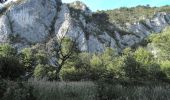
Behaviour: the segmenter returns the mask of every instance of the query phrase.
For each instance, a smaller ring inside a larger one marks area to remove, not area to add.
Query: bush
[[[7,78],[13,80],[18,78],[22,75],[24,75],[24,70],[21,63],[20,62],[18,58],[18,56],[16,50],[9,45],[5,44],[6,45],[0,45],[0,76],[3,78]]]
[[[22,65],[16,57],[0,57],[0,76],[3,78],[14,80],[18,78],[22,75],[24,75],[24,70]]]
[[[40,64],[44,64],[44,65],[48,63],[47,54],[46,55],[45,51],[41,50],[36,50],[29,48],[25,48],[25,50],[24,48],[20,54],[20,59],[23,64],[26,71],[28,72],[32,72],[37,65]]]
[[[166,60],[168,61],[162,61],[160,65],[162,70],[166,75],[168,78],[169,80],[170,78],[170,61]]]
[[[54,67],[48,66],[50,65],[44,65],[40,64],[36,66],[34,70],[34,74],[33,74],[35,78],[39,79],[46,78],[50,80],[53,80],[54,79],[56,74],[55,75],[55,71]]]
[[[97,84],[98,100],[119,100],[120,97],[124,95],[123,92],[124,91],[121,85],[119,85],[113,84],[115,85],[107,83],[103,81],[98,81]]]
[[[3,95],[5,93],[7,86],[7,84],[3,81],[5,80],[0,79],[0,99],[2,99]]]
[[[60,77],[64,80],[77,81],[83,80],[87,80],[89,79],[90,81],[90,75],[89,77],[90,71],[90,67],[91,69],[90,62],[91,55],[87,53],[80,53],[79,55],[75,55],[72,59],[68,60],[64,67],[63,68],[60,73]]]
[[[134,53],[130,52],[129,51],[129,55],[128,53],[124,56],[125,58],[125,62],[124,67],[125,73],[127,78],[138,80],[161,80],[166,78],[166,76],[162,71],[159,64],[156,61],[156,60],[150,52],[143,48],[138,48]]]
[[[69,80],[73,81],[84,80],[91,80],[108,79],[120,78],[124,75],[123,68],[124,67],[122,67],[124,63],[122,62],[124,61],[123,58],[118,56],[111,48],[107,48],[105,52],[97,54],[93,54],[93,55],[86,53],[81,53],[73,58],[74,59],[69,60],[65,65],[62,70],[60,74],[63,80]]]
[[[77,81],[86,80],[90,80],[88,74],[86,70],[78,69],[71,68],[67,69],[63,69],[60,75],[62,78],[62,80],[69,81]]]
[[[1,92],[0,96],[1,94],[0,99],[3,100],[36,100],[32,93],[33,93],[33,88],[29,86],[25,83],[20,82],[16,82],[1,80],[0,83],[0,93]],[[1,90],[2,89],[3,87],[3,90]]]
[[[24,48],[20,54],[20,59],[23,64],[23,66],[27,72],[28,72],[32,71],[34,66],[35,66],[35,60],[36,62],[35,57],[33,51],[29,48],[25,48],[25,50]]]
[[[2,44],[1,46],[0,44],[0,54],[2,57],[15,56],[17,55],[17,50],[10,45],[6,44]]]

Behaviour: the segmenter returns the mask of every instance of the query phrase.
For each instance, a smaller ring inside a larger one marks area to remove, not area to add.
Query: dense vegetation
[[[108,15],[109,21],[109,22],[113,23],[122,24],[120,25],[125,25],[125,23],[130,23],[139,22],[140,20],[149,19],[153,17],[154,15],[155,14],[159,12],[164,12],[169,13],[170,11],[170,6],[166,5],[168,6],[158,7],[151,7],[148,5],[146,6],[140,6],[129,8],[123,7],[118,9],[103,11],[99,11],[95,14],[100,14],[104,13]]]
[[[125,48],[121,53],[117,53],[113,48],[108,48],[103,52],[91,53],[85,52],[81,52],[77,47],[76,40],[72,40],[66,37],[60,40],[56,40],[57,47],[52,50],[50,54],[46,52],[43,48],[38,49],[34,46],[31,48],[26,48],[20,51],[16,50],[12,45],[8,44],[0,44],[0,100],[70,100],[142,100],[169,100],[170,96],[170,91],[169,93],[170,85],[170,28],[167,28],[159,34],[153,34],[145,40],[147,46],[140,46],[133,48]],[[110,30],[108,26],[111,26],[116,23],[123,25],[126,23],[133,23],[147,18],[151,18],[156,12],[165,12],[169,13],[170,7],[166,6],[158,8],[156,7],[143,6],[139,6],[134,8],[122,8],[113,10],[103,11],[99,11],[91,16],[91,18],[86,16],[88,20],[92,20],[100,23],[99,28],[109,31],[116,29],[116,27]],[[81,11],[78,6],[76,10],[72,8],[72,12],[78,12],[76,13],[72,13],[74,18],[78,18]],[[10,36],[10,40],[13,42],[18,41],[18,36]],[[53,54],[53,59],[50,55]]]
[[[0,95],[0,99],[5,100],[11,100],[12,97],[15,100],[55,100],[56,98],[60,100],[70,100],[70,98],[73,100],[93,100],[97,99],[102,100],[126,100],[124,99],[137,100],[141,99],[150,100],[168,100],[170,95],[169,91],[170,69],[170,59],[169,55],[170,47],[169,49],[170,39],[170,28],[166,28],[161,34],[153,34],[147,39],[148,45],[147,47],[139,47],[135,49],[127,48],[121,53],[119,54],[112,49],[108,47],[103,53],[97,53],[93,54],[85,52],[81,52],[76,48],[76,44],[71,39],[65,38],[62,40],[58,41],[58,49],[54,50],[57,60],[54,65],[49,64],[49,57],[47,53],[43,50],[39,49],[26,48],[19,52],[9,44],[4,44],[0,45]],[[56,81],[63,81],[61,82],[54,82]],[[73,82],[66,82],[71,81]]]

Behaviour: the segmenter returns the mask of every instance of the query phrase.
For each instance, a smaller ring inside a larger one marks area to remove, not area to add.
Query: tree
[[[19,58],[17,54],[17,53],[16,49],[12,48],[10,45],[6,44],[2,45],[0,45],[0,76],[3,78],[7,78],[13,80],[17,79],[18,78],[22,75],[24,75],[24,70],[21,63],[18,58]]]
[[[72,58],[74,54],[78,53],[79,51],[77,44],[77,39],[78,41],[79,36],[76,37],[71,39],[72,38],[69,38],[64,36],[57,39],[57,48],[55,49],[54,50],[57,60],[50,59],[54,62],[54,63],[56,67],[56,80],[59,79],[60,79],[59,74],[61,70],[68,60]]]
[[[32,49],[30,48],[26,48],[22,50],[20,54],[20,59],[23,64],[26,71],[28,72],[32,72],[35,66],[35,64],[36,60]]]
[[[34,72],[34,74],[33,74],[35,78],[39,79],[46,78],[49,80],[53,80],[55,76],[55,72],[54,67],[47,65],[39,64],[35,67]]]
[[[71,58],[73,59],[69,59],[65,65],[63,67],[60,73],[60,75],[63,81],[64,80],[75,81],[86,80],[90,80],[91,78],[91,68],[90,64],[91,56],[90,54],[86,52],[83,52],[75,55],[73,55],[75,56]]]
[[[161,67],[161,68],[168,78],[169,80],[170,78],[170,61],[166,60],[167,61],[162,61],[160,65]]]
[[[125,56],[124,55],[125,61],[124,68],[126,76],[131,79],[140,80],[149,80],[164,79],[166,77],[161,70],[160,65],[156,62],[154,57],[151,52],[150,52],[144,48],[140,48],[142,47],[138,48],[133,54],[130,50],[129,55],[127,52]]]

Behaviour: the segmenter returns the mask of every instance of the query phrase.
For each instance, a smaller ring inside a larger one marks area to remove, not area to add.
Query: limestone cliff
[[[108,29],[102,29],[99,21],[92,19],[95,19],[92,12],[90,10],[86,5],[80,2],[76,2],[69,4],[62,4],[60,0],[10,0],[0,5],[0,43],[10,43],[16,47],[20,49],[26,47],[30,47],[37,44],[48,45],[52,46],[54,38],[60,38],[64,36],[67,36],[71,38],[76,38],[79,45],[79,49],[82,51],[95,52],[99,52],[103,51],[107,47],[111,47],[119,51],[126,47],[130,47],[139,43],[146,37],[150,34],[154,32],[155,33],[159,33],[163,29],[170,24],[170,14],[163,12],[156,13],[151,19],[145,19],[144,22],[137,22],[132,24],[128,24],[125,29],[123,29],[117,25],[109,24],[107,25]],[[102,19],[103,17],[98,16]]]

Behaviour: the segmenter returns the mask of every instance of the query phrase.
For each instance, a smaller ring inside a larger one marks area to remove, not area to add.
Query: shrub
[[[21,63],[20,62],[18,58],[18,56],[16,50],[9,45],[5,44],[6,45],[0,45],[0,76],[3,78],[7,78],[13,80],[18,78],[22,75],[24,75],[24,70]]]
[[[33,74],[35,78],[39,79],[46,78],[50,80],[53,80],[55,77],[55,72],[54,68],[48,65],[45,65],[39,64],[35,67],[34,72],[34,74]]]
[[[83,80],[92,80],[107,79],[111,79],[118,78],[122,77],[124,73],[122,67],[124,63],[123,62],[123,58],[118,56],[111,48],[108,48],[105,52],[97,54],[93,54],[93,55],[86,53],[81,53],[73,58],[74,59],[69,60],[65,65],[62,70],[60,74],[63,80],[70,80],[74,81]]]
[[[0,74],[2,78],[4,78],[14,80],[18,78],[22,75],[24,75],[24,70],[22,65],[16,57],[0,57]]]
[[[130,52],[124,56],[125,58],[125,62],[124,67],[125,73],[127,78],[138,80],[161,80],[166,78],[166,76],[162,71],[159,64],[156,61],[156,60],[150,52],[143,48],[138,48],[134,53]]]
[[[162,61],[160,65],[162,70],[166,75],[168,78],[169,80],[170,78],[170,61],[166,60],[168,61]]]
[[[2,44],[1,46],[0,44],[0,56],[4,57],[11,56],[16,56],[17,54],[17,50],[10,45],[6,44]]]
[[[97,90],[98,94],[97,92],[98,96],[97,94],[98,100],[119,100],[120,98],[120,97],[124,95],[123,92],[124,90],[122,86],[121,85],[111,84],[101,81],[97,82]]]
[[[90,79],[90,70],[91,66],[90,65],[90,61],[91,55],[87,53],[80,53],[79,55],[75,55],[72,59],[68,60],[64,67],[63,68],[60,73],[60,77],[64,80],[77,81],[81,80],[85,80]]]
[[[33,93],[33,88],[28,85],[25,83],[19,82],[15,82],[3,80],[1,80],[0,82],[0,92],[1,92],[0,96],[1,94],[0,99],[3,100],[35,100],[35,98],[32,93]],[[1,89],[2,87],[3,89],[2,91]]]
[[[32,50],[29,48],[25,48],[25,50],[24,48],[20,54],[20,59],[23,64],[26,71],[28,72],[32,71],[34,66],[35,66],[35,57]]]
[[[0,99],[2,99],[3,95],[5,93],[7,86],[7,84],[3,81],[5,80],[0,79]]]

